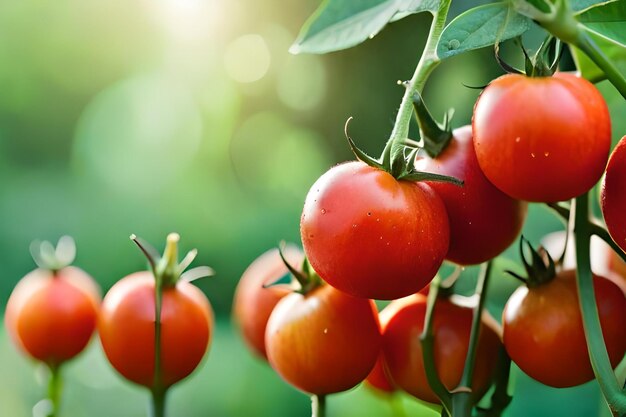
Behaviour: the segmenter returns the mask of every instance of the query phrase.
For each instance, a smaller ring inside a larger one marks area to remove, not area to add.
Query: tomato
[[[529,288],[524,286],[517,289],[506,303],[503,315],[503,338],[505,347],[512,360],[527,374],[541,383],[559,388],[579,385],[593,379],[594,375],[588,355],[579,305],[576,285],[575,270],[563,270],[558,273],[552,281]],[[594,287],[602,330],[611,362],[614,367],[621,361],[626,351],[626,299],[619,287],[607,279],[594,275]]]
[[[55,367],[72,358],[82,351],[89,341],[95,329],[100,300],[99,289],[91,277],[79,268],[69,266],[61,269],[55,273],[49,270],[40,268],[29,273],[17,284],[8,301],[5,317],[5,324],[12,339],[28,355],[51,366]]]
[[[150,388],[156,385],[166,388],[189,375],[197,366],[207,350],[211,338],[213,323],[213,314],[209,302],[199,289],[186,281],[178,281],[174,287],[163,287],[161,318],[161,379],[154,382],[155,364],[155,280],[151,272],[144,271],[132,274],[120,280],[112,287],[104,298],[98,324],[101,342],[106,356],[115,369],[126,378],[136,383]]]
[[[626,216],[623,214],[626,213],[626,135],[620,141],[611,154],[606,171],[606,175],[602,183],[601,196],[601,205],[604,218],[606,222],[607,228],[612,238],[623,251],[626,252]]]
[[[383,336],[383,351],[391,379],[396,385],[417,398],[432,403],[440,403],[428,383],[424,367],[420,337],[423,330],[427,303],[427,298],[419,293],[409,297],[391,302],[381,313],[380,317]],[[473,312],[471,308],[459,305],[449,299],[440,298],[436,301],[433,323],[434,337],[435,365],[439,376],[446,387],[451,390],[457,387],[461,378],[469,345]],[[498,336],[494,330],[483,323],[481,327],[472,384],[477,400],[489,389],[495,367],[497,354],[500,343]]]
[[[354,296],[377,299],[393,299],[417,292],[432,280],[447,253],[449,242],[449,226],[444,204],[428,184],[421,182],[399,181],[385,171],[371,167],[360,161],[354,161],[335,166],[318,179],[307,195],[301,219],[300,230],[305,253],[315,271],[327,282],[338,289]]]
[[[475,105],[472,125],[474,144],[479,165],[489,180],[506,194],[518,199],[535,202],[553,202],[567,200],[583,194],[595,185],[601,177],[607,160],[611,142],[611,126],[607,105],[598,90],[589,82],[572,74],[558,73],[551,77],[532,78],[517,74],[507,74],[491,82],[483,91]]]
[[[387,366],[384,361],[384,356],[381,352],[376,362],[374,367],[370,373],[367,377],[365,381],[367,385],[385,393],[389,394],[395,392],[396,388],[390,380],[388,376],[388,372],[386,369]]]
[[[244,272],[239,282],[235,293],[233,307],[234,317],[240,328],[244,339],[248,346],[257,354],[262,357],[267,358],[265,343],[265,330],[270,314],[279,300],[291,292],[288,286],[281,285],[264,288],[263,285],[271,283],[289,272],[280,257],[278,249],[273,249],[266,252],[253,261]],[[304,256],[301,250],[294,246],[286,246],[283,253],[287,261],[295,267],[299,267],[303,261]]]
[[[348,390],[364,380],[372,369],[379,355],[381,338],[377,312],[375,305],[371,300],[353,297],[337,290],[329,285],[323,285],[304,295],[293,293],[284,298],[277,304],[268,321],[266,333],[266,346],[269,363],[288,383],[305,392],[317,395],[324,395]]]
[[[418,156],[415,166],[417,170],[451,176],[464,181],[463,187],[443,182],[427,182],[443,200],[448,214],[450,226],[450,246],[446,259],[461,265],[470,265],[484,262],[497,256],[513,242],[520,232],[527,210],[527,204],[506,195],[489,182],[479,167],[473,143],[471,125],[454,130],[452,139],[442,153],[433,159],[428,157]]]

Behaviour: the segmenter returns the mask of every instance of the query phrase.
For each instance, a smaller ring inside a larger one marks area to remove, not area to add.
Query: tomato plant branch
[[[62,379],[60,369],[60,365],[49,365],[50,376],[49,378],[47,395],[50,402],[50,410],[47,415],[47,417],[57,417],[60,405],[60,401],[62,388]]]
[[[616,416],[622,416],[626,414],[626,393],[623,393],[611,365],[602,332],[595,297],[590,261],[590,237],[592,233],[590,229],[588,192],[577,198],[574,206],[576,255],[577,267],[577,283],[580,307],[583,320],[583,325],[592,368],[611,411]]]
[[[166,395],[167,389],[160,389],[154,388],[151,390],[152,400],[151,417],[165,417],[165,409]]]
[[[606,229],[595,221],[590,219],[587,220],[588,224],[587,227],[590,234],[595,235],[599,237],[603,240],[626,262],[626,254],[613,240]],[[552,209],[567,222],[570,216],[570,209],[556,203],[548,203],[547,205]]]
[[[430,284],[423,331],[420,337],[423,357],[424,367],[428,383],[433,391],[441,401],[444,409],[449,415],[452,408],[452,398],[451,394],[442,382],[438,374],[434,357],[434,332],[433,325],[435,304],[438,296],[440,285],[440,277],[437,275]]]
[[[312,417],[326,417],[326,399],[325,395],[311,395],[311,401]]]
[[[479,409],[477,416],[480,417],[500,417],[505,409],[510,403],[512,399],[508,392],[509,378],[510,376],[511,360],[507,353],[505,347],[501,346],[498,357],[498,361],[496,367],[496,374],[494,378],[494,383],[495,387],[490,399],[491,403],[488,409]]]
[[[400,105],[393,129],[385,150],[386,153],[392,142],[401,143],[408,137],[410,121],[413,115],[413,99],[415,92],[421,92],[427,79],[431,73],[440,62],[436,52],[436,48],[444,28],[451,0],[442,0],[437,11],[433,13],[433,18],[427,40],[422,54],[411,80],[406,83],[406,89]]]

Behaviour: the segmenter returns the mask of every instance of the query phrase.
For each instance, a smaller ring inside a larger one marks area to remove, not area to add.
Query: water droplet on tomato
[[[326,209],[321,209],[321,214],[326,214]]]
[[[535,158],[537,156],[533,153],[530,154],[532,158]]]
[[[521,141],[521,137],[516,137],[515,140],[516,143],[519,143]]]
[[[545,153],[544,151],[544,156],[547,157],[548,157],[550,153],[547,151]]]

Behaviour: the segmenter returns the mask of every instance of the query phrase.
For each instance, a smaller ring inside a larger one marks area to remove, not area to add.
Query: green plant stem
[[[624,98],[626,98],[626,79],[612,62],[597,45],[589,35],[585,28],[581,27],[578,32],[578,35],[573,44],[581,50],[603,71],[607,78],[615,87]]]
[[[60,402],[62,390],[62,378],[61,374],[60,365],[49,365],[49,369],[50,373],[48,384],[47,395],[50,402],[50,410],[46,417],[57,417],[59,414]]]
[[[426,44],[415,71],[412,77],[406,85],[406,89],[400,105],[393,129],[388,143],[386,149],[391,146],[391,142],[403,143],[404,140],[408,138],[410,122],[413,114],[413,97],[415,92],[421,92],[428,77],[440,62],[436,52],[437,45],[441,37],[445,24],[451,0],[442,0],[438,9],[434,14]]]
[[[315,394],[311,396],[311,403],[312,417],[326,417],[326,395],[315,395]]]
[[[610,362],[604,341],[597,308],[590,262],[590,240],[591,232],[589,226],[589,201],[588,192],[576,199],[574,208],[575,224],[575,235],[577,270],[577,285],[585,335],[591,363],[593,370],[602,392],[614,416],[626,416],[626,393],[622,392]]]
[[[440,277],[437,275],[430,284],[423,331],[420,337],[425,373],[430,387],[440,400],[445,411],[449,414],[452,407],[452,397],[450,393],[442,382],[437,372],[434,355],[434,331],[433,327],[435,304],[438,296],[440,285]]]
[[[151,410],[150,417],[165,417],[165,408],[167,392],[167,389],[155,389],[157,388],[151,390],[152,401],[151,406]]]
[[[626,262],[626,253],[615,243],[606,229],[595,221],[588,219],[587,229],[590,234],[595,235],[599,237],[603,240],[619,255],[624,262]],[[559,215],[567,222],[570,217],[570,210],[567,208],[562,206],[557,203],[548,203],[547,205],[552,209]]]

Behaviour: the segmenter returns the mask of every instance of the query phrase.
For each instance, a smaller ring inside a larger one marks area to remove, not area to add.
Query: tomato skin
[[[95,330],[100,300],[99,289],[91,277],[79,268],[69,266],[58,271],[55,276],[50,270],[37,269],[26,275],[17,285],[8,300],[5,317],[5,324],[10,335],[18,347],[30,356],[51,366],[56,366],[74,357],[85,348]]]
[[[527,374],[541,383],[558,388],[575,386],[592,380],[594,376],[590,362],[586,345],[576,286],[575,270],[560,271],[552,281],[529,289],[525,286],[518,288],[507,302],[503,314],[503,334],[504,344],[511,359]],[[602,330],[612,366],[615,367],[623,358],[626,351],[626,299],[624,294],[616,284],[602,277],[594,275],[594,286]]]
[[[150,388],[154,386],[155,303],[154,296],[155,286],[153,274],[147,270],[129,275],[117,282],[105,296],[98,322],[98,328],[103,349],[109,361],[117,371],[130,381]],[[187,282],[179,281],[174,288],[164,288],[162,296],[161,327],[161,386],[168,387],[189,375],[197,366],[206,352],[211,339],[213,324],[213,314],[210,304],[204,295],[198,288]]]
[[[265,331],[269,317],[276,304],[285,296],[292,292],[287,286],[275,286],[264,288],[263,284],[269,284],[286,274],[288,270],[280,257],[278,249],[271,249],[260,256],[252,262],[244,272],[238,284],[234,298],[233,310],[234,318],[241,330],[244,339],[249,348],[259,356],[267,359],[265,344]],[[292,245],[284,247],[283,253],[287,261],[293,266],[299,268],[304,258],[303,251]]]
[[[384,393],[390,394],[395,392],[396,388],[388,376],[388,372],[383,353],[381,352],[375,364],[373,369],[367,377],[365,381],[367,385],[376,389]]]
[[[304,296],[298,293],[291,294],[281,300],[274,309],[267,324],[266,343],[269,363],[276,372],[289,383],[299,389],[310,394],[323,395],[348,390],[363,381],[372,369],[380,353],[381,336],[376,307],[372,300],[353,297],[337,290],[329,285],[323,285]]]
[[[376,299],[394,299],[417,292],[431,281],[441,264],[447,252],[449,243],[449,228],[447,216],[443,202],[429,186],[422,182],[398,181],[387,172],[371,167],[360,161],[354,161],[335,166],[318,179],[307,195],[301,219],[300,230],[305,253],[315,271],[332,286],[353,296]]]
[[[624,136],[617,145],[610,156],[606,171],[606,175],[602,183],[601,194],[601,205],[604,218],[606,222],[607,228],[612,238],[623,251],[626,252],[626,218],[624,214],[626,211],[626,136]]]
[[[476,153],[481,169],[493,184],[507,194],[518,199],[535,202],[553,202],[567,200],[580,195],[592,188],[601,177],[607,160],[611,142],[611,125],[607,106],[599,91],[589,82],[572,74],[558,73],[551,77],[532,78],[517,74],[507,74],[496,79],[485,88],[476,102],[472,124]]]
[[[383,352],[391,378],[396,385],[417,398],[432,403],[440,402],[428,384],[423,361],[420,339],[423,328],[428,298],[420,294],[415,295],[394,301],[381,312],[380,317],[383,334]],[[447,299],[440,299],[436,302],[433,328],[435,337],[434,346],[436,367],[441,380],[448,389],[456,388],[461,378],[468,349],[473,312],[471,308],[460,306]],[[498,336],[494,330],[483,324],[479,338],[475,369],[472,383],[477,400],[488,390],[495,367],[495,361],[500,343]]]
[[[527,211],[527,204],[505,194],[490,183],[481,170],[474,149],[471,125],[454,130],[453,138],[443,152],[434,159],[427,157],[418,157],[415,166],[417,170],[451,176],[464,181],[463,187],[443,182],[427,182],[445,203],[450,225],[450,245],[446,259],[461,265],[471,265],[484,262],[497,256],[511,244],[520,233]]]

